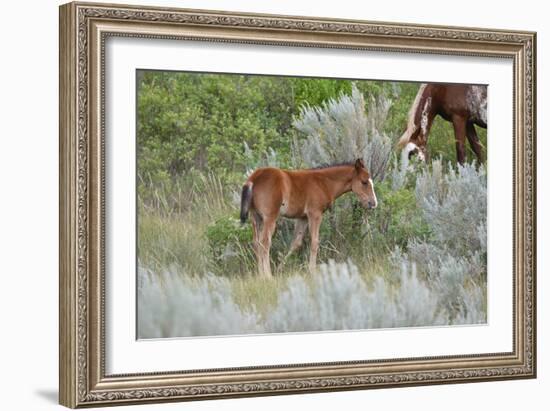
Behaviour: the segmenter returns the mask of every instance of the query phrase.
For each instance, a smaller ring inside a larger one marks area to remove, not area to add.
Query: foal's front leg
[[[295,221],[294,237],[291,244],[289,251],[285,257],[285,260],[294,252],[302,246],[303,240],[308,223],[307,219],[302,219],[302,218]]]
[[[322,217],[322,213],[312,213],[308,215],[308,220],[309,228],[311,239],[310,251],[309,266],[309,270],[312,274],[315,270],[316,266],[316,262],[319,245],[319,230],[321,222]]]

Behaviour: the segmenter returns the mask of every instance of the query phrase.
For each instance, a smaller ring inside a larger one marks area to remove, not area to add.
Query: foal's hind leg
[[[271,277],[270,256],[271,239],[275,229],[277,216],[264,216],[263,220],[263,224],[259,240],[258,253],[261,257],[259,263],[259,271],[261,276]]]
[[[321,222],[322,217],[322,213],[312,213],[308,215],[308,221],[311,238],[310,250],[309,267],[311,273],[315,272],[317,256],[319,245],[319,230]]]
[[[294,237],[290,247],[289,251],[285,257],[286,260],[291,254],[297,250],[302,246],[303,240],[307,227],[308,223],[307,219],[297,219],[295,222]]]
[[[468,121],[466,130],[467,132],[467,136],[469,143],[477,158],[478,164],[483,164],[482,146],[479,140],[474,124]]]
[[[260,256],[259,249],[260,245],[259,240],[260,234],[262,227],[262,220],[261,216],[255,211],[251,211],[251,219],[253,231],[253,248],[257,262],[259,268],[260,266]]]

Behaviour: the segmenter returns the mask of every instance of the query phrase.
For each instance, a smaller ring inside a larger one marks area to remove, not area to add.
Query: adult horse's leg
[[[302,246],[303,240],[308,224],[307,219],[303,218],[301,219],[297,219],[295,222],[294,237],[291,244],[289,251],[285,257],[286,260],[291,254],[297,250]]]
[[[271,277],[270,256],[271,239],[276,227],[276,223],[277,215],[273,216],[264,216],[263,220],[263,224],[260,236],[259,247],[259,253],[261,256],[260,275],[267,277]]]
[[[482,147],[474,125],[472,122],[468,122],[466,132],[467,132],[467,136],[469,143],[477,158],[478,164],[482,164],[483,162]]]
[[[463,165],[465,161],[465,152],[464,145],[466,137],[466,121],[464,117],[458,116],[454,116],[452,120],[455,135],[455,139],[457,158],[458,163]]]
[[[313,273],[316,267],[316,263],[318,250],[319,246],[319,231],[322,215],[320,212],[316,212],[308,214],[308,221],[311,238],[310,250],[309,267],[310,272]]]

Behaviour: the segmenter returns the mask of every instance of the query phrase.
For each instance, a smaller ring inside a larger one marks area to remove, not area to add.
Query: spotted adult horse
[[[479,163],[483,163],[483,150],[474,126],[477,125],[483,128],[487,128],[487,87],[482,85],[440,84],[422,84],[410,109],[407,129],[400,139],[398,144],[402,148],[409,159],[416,154],[420,160],[425,161],[427,157],[427,141],[433,121],[436,115],[440,115],[445,120],[452,123],[454,129],[457,161],[462,165],[465,161],[465,140],[467,139]]]
[[[311,238],[309,264],[309,270],[314,272],[319,244],[319,230],[323,213],[332,205],[336,198],[352,190],[365,208],[376,208],[377,202],[372,179],[362,160],[358,159],[354,163],[335,165],[315,169],[297,170],[285,170],[277,168],[261,168],[254,171],[242,188],[240,218],[244,224],[250,213],[253,230],[253,247],[257,258],[259,275],[271,278],[270,255],[271,240],[279,216],[295,219],[294,237],[287,256],[301,247],[305,233],[308,228]]]

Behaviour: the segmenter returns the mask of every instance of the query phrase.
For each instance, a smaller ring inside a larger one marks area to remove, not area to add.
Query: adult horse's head
[[[399,140],[397,144],[402,151],[402,158],[404,159],[411,160],[415,155],[421,161],[423,162],[427,160],[427,128],[422,121],[422,125],[418,126],[414,123],[414,117],[410,120],[407,129]]]
[[[428,156],[427,149],[427,145],[424,139],[420,141],[409,141],[402,145],[402,156],[403,156],[410,160],[416,156],[420,161],[425,162]]]
[[[365,167],[364,163],[362,159],[357,159],[354,165],[355,171],[352,179],[351,188],[354,193],[358,196],[363,206],[366,208],[372,209],[377,207],[377,200],[372,179],[368,171]]]
[[[409,160],[415,156],[417,156],[419,160],[423,162],[427,160],[427,140],[430,128],[435,114],[432,102],[433,86],[424,84],[421,85],[409,112],[407,128],[398,142],[398,146],[402,149],[402,156]]]

